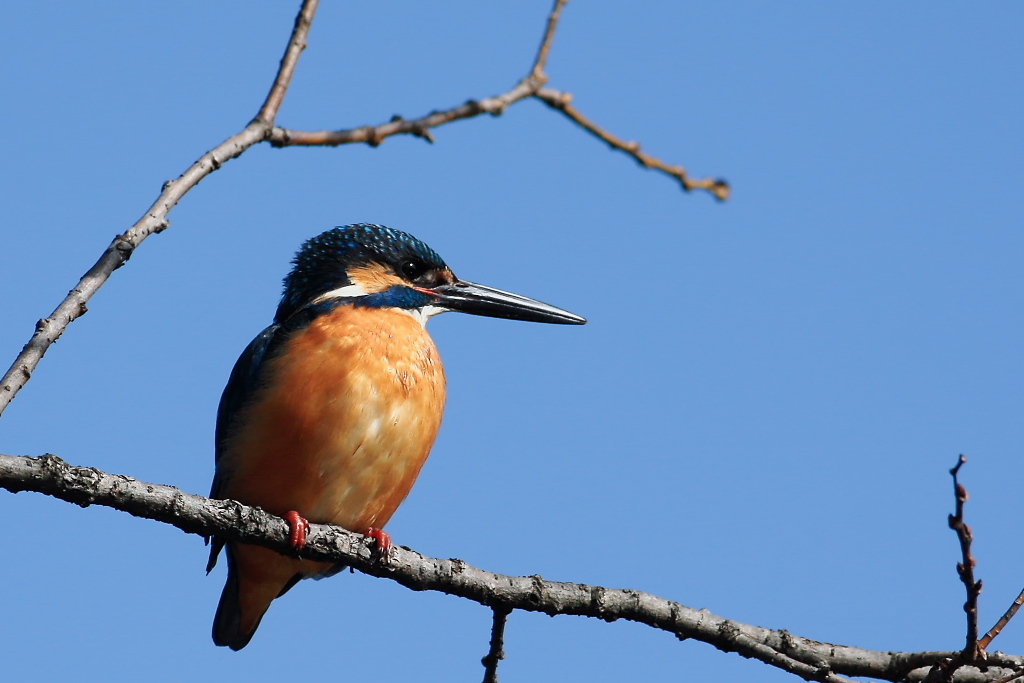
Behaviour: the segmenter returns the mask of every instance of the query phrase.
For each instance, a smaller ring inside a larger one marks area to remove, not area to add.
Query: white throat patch
[[[370,294],[357,284],[351,284],[325,293],[316,298],[312,303],[320,303],[334,299],[343,298],[357,298]],[[447,307],[428,305],[415,309],[388,308],[409,315],[425,326],[428,320],[436,315],[450,311]]]
[[[393,309],[407,314],[413,317],[417,320],[425,327],[428,320],[433,316],[450,311],[450,309],[444,307],[432,305],[427,305],[422,307],[414,309]]]
[[[350,284],[345,286],[325,293],[315,299],[313,303],[318,303],[337,298],[352,298],[364,296],[368,294],[359,284]]]

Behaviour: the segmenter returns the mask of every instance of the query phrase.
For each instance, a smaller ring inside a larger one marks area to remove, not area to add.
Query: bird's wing
[[[272,347],[277,347],[280,341],[281,326],[274,324],[265,329],[253,339],[237,360],[233,368],[219,404],[216,425],[215,443],[216,447],[216,460],[219,464],[226,440],[231,431],[236,414],[252,396],[261,383],[261,371]],[[223,473],[218,470],[210,496],[216,498]]]
[[[219,403],[216,426],[215,443],[216,469],[210,496],[218,500],[230,475],[221,464],[221,460],[228,438],[236,427],[235,423],[238,412],[249,402],[265,380],[266,363],[294,333],[310,324],[318,315],[338,305],[338,299],[329,302],[315,303],[303,307],[282,322],[273,324],[265,329],[251,341],[236,362]],[[218,555],[226,542],[214,536],[211,542],[211,552],[207,568],[207,574],[215,566]]]
[[[219,498],[229,473],[225,472],[219,465],[226,441],[234,426],[235,417],[241,408],[248,402],[262,382],[262,372],[265,362],[287,337],[287,331],[281,325],[275,324],[265,329],[253,339],[236,361],[220,401],[217,415],[215,441],[215,455],[217,466],[210,494],[210,498]],[[216,565],[217,557],[225,542],[219,538],[213,537],[207,573]]]

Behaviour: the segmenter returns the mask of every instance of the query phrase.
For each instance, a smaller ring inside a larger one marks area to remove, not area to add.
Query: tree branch
[[[963,660],[970,661],[977,659],[981,653],[978,643],[978,599],[982,589],[982,582],[975,579],[974,570],[977,563],[972,553],[973,536],[970,527],[964,522],[964,506],[968,498],[967,490],[959,482],[958,477],[959,471],[968,459],[961,454],[955,467],[949,471],[953,479],[955,502],[955,511],[948,519],[949,528],[956,532],[961,550],[961,561],[957,565],[957,573],[966,589],[966,600],[964,608],[967,624],[965,646],[963,652]]]
[[[560,112],[585,130],[606,143],[612,148],[625,152],[646,168],[657,170],[677,179],[686,192],[698,189],[706,190],[723,202],[729,198],[731,188],[725,180],[712,178],[693,179],[682,166],[668,164],[642,151],[640,143],[635,141],[626,141],[605,130],[587,118],[571,104],[573,98],[571,94],[548,88],[542,88],[533,95],[552,108]]]
[[[1024,670],[1016,673],[1011,674],[992,682],[993,683],[1009,683],[1012,681],[1019,679],[1024,676]]]
[[[482,114],[501,115],[508,106],[534,95],[529,82],[522,81],[508,92],[481,100],[470,100],[463,104],[443,111],[435,111],[414,120],[406,120],[397,114],[388,122],[376,126],[368,125],[350,129],[339,130],[301,131],[275,127],[267,138],[274,147],[300,146],[336,146],[355,143],[366,143],[374,147],[380,145],[386,138],[402,134],[411,134],[431,142],[435,141],[429,130],[457,120],[472,118]]]
[[[963,650],[951,657],[944,658],[935,664],[927,676],[926,681],[953,681],[957,671],[963,666],[974,663],[984,667],[989,658],[987,648],[1014,616],[1024,601],[1024,589],[1018,596],[994,626],[979,641],[978,614],[978,602],[983,583],[975,578],[976,561],[972,552],[973,535],[970,526],[965,523],[964,508],[969,495],[965,487],[959,483],[958,475],[967,458],[961,453],[955,466],[950,471],[954,486],[955,509],[948,519],[949,528],[956,532],[961,552],[961,560],[957,565],[957,573],[965,587],[966,599],[963,608],[965,612],[967,624],[965,645]],[[998,679],[995,683],[1007,683],[1024,675],[1018,666],[1012,673]]]
[[[300,145],[337,145],[361,142],[376,146],[389,136],[411,134],[433,142],[431,129],[450,122],[484,114],[501,115],[509,105],[530,97],[536,97],[564,113],[582,127],[617,149],[625,151],[646,167],[660,170],[678,179],[685,190],[705,189],[722,201],[728,197],[729,187],[725,181],[713,179],[693,180],[682,167],[669,165],[641,152],[638,143],[627,143],[598,127],[569,105],[570,94],[542,88],[549,79],[544,71],[562,10],[568,0],[555,0],[537,56],[529,74],[508,92],[482,100],[471,100],[462,105],[443,111],[437,111],[410,122],[396,116],[388,123],[345,130],[307,132],[275,127],[275,121],[302,52],[306,46],[309,31],[319,0],[304,0],[297,15],[290,38],[269,93],[259,112],[247,127],[204,155],[175,180],[166,182],[159,197],[131,229],[117,236],[49,317],[38,320],[34,333],[0,381],[0,415],[29,380],[45,353],[75,319],[87,312],[87,303],[114,271],[124,265],[138,246],[150,235],[161,232],[169,226],[168,214],[180,200],[205,177],[264,139],[277,147]]]
[[[545,71],[549,55],[560,18],[562,10],[569,0],[555,0],[553,8],[548,19],[544,35],[532,68],[530,76],[537,81],[547,81],[547,76]]]
[[[978,645],[979,649],[983,652],[987,650],[993,640],[1000,634],[1003,629],[1016,614],[1024,602],[1024,588],[1022,590],[993,627],[988,631],[984,637],[979,640]]]
[[[497,669],[501,660],[505,658],[504,645],[504,631],[511,609],[496,606],[492,608],[493,614],[491,636],[488,654],[481,661],[485,668],[483,683],[498,683]]]
[[[87,312],[87,303],[114,271],[124,265],[138,246],[150,235],[161,232],[169,226],[168,215],[177,203],[204,178],[257,143],[267,140],[275,147],[302,145],[338,145],[361,142],[376,146],[389,136],[411,134],[433,142],[431,129],[450,122],[484,114],[501,115],[508,106],[529,97],[537,97],[613,147],[625,151],[644,166],[662,171],[678,179],[685,190],[705,189],[722,201],[729,196],[729,184],[719,179],[692,179],[681,166],[672,166],[641,152],[638,142],[625,142],[598,127],[569,105],[571,94],[542,88],[549,79],[544,71],[562,10],[568,0],[555,0],[537,56],[529,74],[508,92],[482,100],[473,100],[444,111],[437,111],[410,122],[396,115],[389,123],[344,130],[307,132],[274,127],[275,121],[307,39],[319,0],[304,0],[297,15],[290,38],[269,93],[259,112],[247,127],[204,155],[175,180],[166,182],[159,197],[131,229],[117,236],[49,317],[38,320],[34,333],[0,381],[0,415],[29,380],[45,353],[75,319]]]
[[[528,74],[510,90],[502,94],[480,100],[470,100],[463,104],[441,111],[437,110],[413,120],[407,120],[396,114],[388,123],[338,130],[301,131],[275,127],[268,138],[274,147],[301,146],[336,146],[355,143],[366,143],[373,147],[379,146],[386,138],[407,133],[434,143],[431,129],[455,121],[485,114],[499,116],[511,105],[528,98],[534,97],[562,113],[582,128],[617,149],[629,154],[642,166],[660,171],[678,180],[685,191],[705,190],[723,202],[729,198],[730,187],[725,180],[713,178],[694,179],[682,166],[668,164],[642,151],[639,143],[625,141],[595,124],[570,104],[572,94],[544,87],[550,79],[545,70],[562,10],[569,0],[555,0],[537,56]]]
[[[495,116],[501,115],[510,105],[534,95],[549,79],[544,71],[562,11],[568,0],[555,0],[553,8],[548,18],[544,35],[530,72],[510,90],[502,94],[480,100],[472,99],[461,105],[441,111],[437,110],[419,118],[409,121],[396,114],[388,123],[340,130],[300,131],[277,127],[272,130],[269,140],[274,147],[299,146],[336,146],[355,143],[366,143],[373,147],[379,146],[386,138],[396,135],[409,134],[434,142],[430,129],[458,120],[472,118],[485,113]]]
[[[87,312],[87,302],[106,282],[114,271],[126,263],[136,248],[150,235],[161,232],[169,226],[168,215],[177,203],[204,178],[267,137],[289,84],[300,54],[305,45],[309,29],[319,0],[305,0],[300,8],[293,31],[271,90],[257,117],[241,131],[202,156],[177,179],[165,183],[159,196],[139,221],[123,234],[118,235],[49,317],[38,320],[34,333],[0,381],[0,415],[29,380],[47,350],[63,333],[71,322]]]
[[[863,676],[892,681],[922,681],[932,666],[958,652],[883,652],[820,642],[775,630],[737,622],[644,592],[546,580],[539,576],[517,577],[498,574],[474,567],[461,560],[431,558],[404,547],[395,548],[388,564],[378,562],[374,544],[363,536],[337,527],[313,524],[302,557],[313,560],[343,563],[365,573],[393,580],[413,590],[432,590],[462,597],[493,608],[586,616],[611,621],[626,619],[672,633],[684,640],[689,638],[775,666],[810,680],[837,683],[845,676]],[[126,476],[109,474],[96,469],[70,466],[55,455],[28,458],[0,454],[0,487],[12,492],[35,491],[83,506],[102,505],[175,526],[185,532],[263,546],[291,554],[287,522],[262,510],[231,501],[212,500],[167,486],[142,482]],[[991,653],[984,673],[975,667],[960,667],[953,680],[964,683],[990,682],[1024,670],[1024,658]]]
[[[269,127],[273,126],[297,66],[300,55],[307,46],[307,40],[310,28],[320,0],[304,0],[297,14],[289,42],[281,61],[275,79],[264,103],[254,120],[262,122]]]

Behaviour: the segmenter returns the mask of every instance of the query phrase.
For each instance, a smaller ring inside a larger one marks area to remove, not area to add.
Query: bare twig
[[[297,145],[336,145],[364,142],[375,147],[388,137],[400,134],[411,134],[433,142],[431,129],[450,122],[483,114],[500,115],[512,104],[534,96],[564,113],[582,127],[611,145],[628,153],[644,166],[662,171],[678,179],[685,190],[705,189],[721,200],[728,198],[729,186],[722,180],[690,178],[683,167],[669,165],[640,151],[639,143],[625,142],[598,127],[569,105],[570,95],[543,88],[548,79],[545,69],[562,10],[568,0],[555,0],[537,56],[529,74],[508,92],[481,100],[473,100],[444,111],[437,111],[409,122],[396,116],[389,123],[337,131],[297,131],[273,126],[301,54],[306,46],[309,31],[319,0],[303,0],[274,82],[259,112],[246,128],[205,154],[179,177],[164,184],[159,197],[132,228],[117,237],[51,314],[37,322],[35,332],[0,381],[0,415],[29,380],[47,350],[63,333],[68,325],[87,311],[87,302],[148,236],[166,229],[169,225],[168,215],[177,203],[205,177],[256,144],[265,140],[278,147]]]
[[[209,174],[218,169],[227,161],[237,157],[249,148],[267,138],[278,109],[290,82],[297,61],[305,42],[319,0],[305,0],[301,7],[278,73],[267,99],[256,118],[244,129],[202,156],[178,178],[164,184],[160,195],[139,221],[126,232],[117,236],[49,317],[38,321],[33,335],[0,381],[0,415],[29,379],[49,347],[62,335],[68,325],[87,311],[87,303],[117,268],[124,265],[138,246],[150,235],[161,232],[169,226],[168,215],[181,198]]]
[[[725,180],[713,178],[692,178],[683,166],[668,164],[642,151],[639,143],[625,141],[600,127],[571,105],[572,94],[544,87],[550,81],[545,69],[563,8],[568,0],[555,0],[536,58],[528,74],[508,92],[480,100],[470,100],[461,105],[410,120],[396,115],[388,123],[338,130],[300,131],[277,127],[272,130],[269,140],[276,147],[297,146],[334,146],[356,143],[364,143],[377,147],[387,138],[396,135],[409,134],[434,142],[430,129],[458,120],[475,117],[485,113],[495,116],[501,115],[511,105],[533,96],[561,113],[581,127],[612,147],[628,154],[644,167],[660,171],[676,179],[685,191],[706,190],[721,201],[728,199],[731,188]]]
[[[548,18],[545,32],[531,71],[510,90],[502,94],[478,100],[474,99],[445,110],[437,110],[411,121],[395,114],[387,123],[340,130],[301,131],[278,127],[272,130],[269,140],[274,147],[299,146],[335,146],[357,143],[366,143],[373,147],[379,146],[385,139],[396,135],[409,134],[433,142],[432,129],[451,122],[487,114],[498,117],[511,105],[534,95],[549,80],[544,70],[557,29],[562,9],[569,0],[556,0]]]
[[[561,112],[578,125],[613,148],[624,152],[631,156],[642,166],[660,171],[677,179],[686,192],[698,189],[706,190],[722,201],[728,200],[731,188],[725,180],[710,178],[695,179],[690,176],[686,169],[681,166],[668,164],[642,151],[640,143],[633,141],[626,141],[603,129],[588,119],[571,104],[572,98],[571,94],[548,88],[542,88],[533,95],[552,108]]]
[[[403,547],[394,548],[391,563],[378,563],[374,543],[341,528],[313,524],[302,558],[345,564],[368,574],[391,579],[411,589],[441,591],[493,607],[557,614],[581,615],[611,621],[623,618],[673,633],[679,638],[699,640],[724,651],[759,660],[810,680],[838,683],[845,676],[861,676],[893,681],[921,682],[937,662],[957,656],[958,652],[881,652],[812,640],[781,631],[745,624],[639,591],[544,580],[541,576],[513,577],[478,569],[461,560],[434,559]],[[283,552],[291,552],[287,522],[263,511],[232,501],[214,500],[91,468],[73,467],[53,455],[34,458],[0,455],[0,487],[12,491],[37,491],[83,506],[98,504],[170,524],[189,533],[219,536],[227,540],[259,545]],[[1024,668],[1024,657],[991,653],[985,671],[963,666],[956,673],[956,683],[987,683]]]
[[[956,531],[961,551],[961,560],[957,565],[957,572],[965,587],[967,597],[963,608],[966,614],[967,624],[965,646],[960,652],[950,657],[946,657],[937,662],[929,672],[926,679],[927,683],[947,683],[953,680],[958,670],[967,664],[985,661],[987,656],[978,640],[978,598],[982,589],[982,582],[975,580],[974,571],[976,564],[971,548],[973,539],[971,529],[964,521],[964,506],[969,497],[966,489],[958,482],[958,475],[961,468],[968,460],[962,453],[958,458],[957,464],[949,471],[953,479],[955,502],[955,512],[948,517],[949,528]]]
[[[562,9],[569,0],[555,0],[537,56],[530,72],[510,90],[498,95],[478,100],[469,100],[463,104],[444,110],[437,110],[410,121],[396,114],[386,123],[339,130],[301,131],[277,127],[272,130],[269,140],[274,147],[299,146],[336,146],[355,143],[364,143],[377,148],[386,138],[407,133],[434,143],[431,129],[459,120],[476,117],[484,113],[499,117],[511,105],[534,95],[548,80],[544,69],[557,28]]]
[[[968,461],[964,455],[960,455],[956,466],[949,471],[953,479],[955,499],[955,513],[949,516],[949,527],[957,533],[961,551],[961,561],[957,565],[957,572],[966,589],[967,598],[964,607],[967,619],[967,627],[964,657],[967,661],[973,661],[981,655],[978,640],[978,598],[982,590],[982,582],[975,579],[974,572],[976,561],[973,556],[971,547],[973,539],[971,529],[964,521],[964,505],[968,498],[967,490],[958,482],[959,469]]]
[[[562,10],[569,0],[555,0],[552,11],[548,19],[544,35],[541,42],[536,59],[530,73],[533,79],[538,82],[538,89],[547,79],[545,70],[548,58],[553,42]]]
[[[304,0],[296,17],[288,45],[282,58],[274,81],[266,99],[255,119],[264,123],[269,127],[273,126],[282,103],[289,87],[301,54],[307,46],[307,40],[310,28],[320,0]]]
[[[342,130],[300,131],[277,127],[272,130],[268,139],[274,147],[298,146],[334,146],[356,143],[365,143],[375,147],[392,135],[409,134],[434,142],[429,130],[457,120],[476,117],[482,114],[501,115],[508,106],[533,95],[529,82],[523,81],[506,93],[481,100],[470,100],[463,104],[443,111],[435,111],[414,120],[408,120],[396,115],[389,122],[373,126],[362,126],[357,128]]]
[[[499,663],[505,656],[504,649],[504,632],[508,617],[512,609],[497,606],[492,608],[493,616],[489,653],[481,661],[485,668],[483,683],[498,683],[497,671]]]
[[[981,652],[985,652],[993,640],[1000,634],[1003,629],[1015,615],[1024,602],[1024,590],[1023,588],[1011,605],[995,624],[978,643],[978,647]]]

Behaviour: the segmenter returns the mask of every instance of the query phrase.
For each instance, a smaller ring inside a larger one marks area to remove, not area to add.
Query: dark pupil
[[[423,263],[413,260],[409,260],[402,263],[401,268],[402,275],[409,280],[414,280],[421,276],[425,272],[426,268]]]

